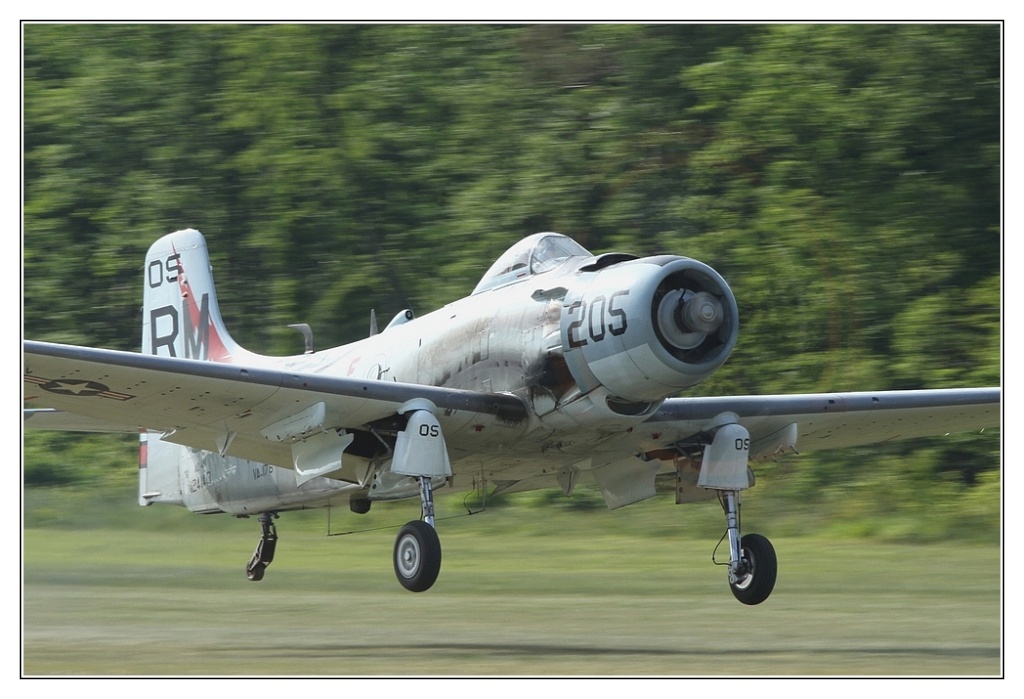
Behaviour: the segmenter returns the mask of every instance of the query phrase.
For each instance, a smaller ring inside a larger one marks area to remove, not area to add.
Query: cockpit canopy
[[[473,294],[517,281],[524,278],[552,270],[573,257],[590,257],[591,253],[569,237],[557,233],[545,232],[528,236],[511,247],[490,267],[474,290]]]

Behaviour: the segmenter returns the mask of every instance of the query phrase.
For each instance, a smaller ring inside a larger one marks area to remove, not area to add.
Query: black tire
[[[767,538],[758,534],[747,534],[741,538],[741,555],[749,564],[749,573],[735,583],[730,583],[730,587],[737,600],[748,605],[756,605],[765,601],[773,590],[777,576],[777,557],[773,546]]]
[[[411,521],[402,528],[396,538],[393,556],[394,570],[399,581],[408,591],[421,592],[430,588],[437,579],[441,564],[441,547],[439,538],[434,528],[423,521]]]
[[[254,565],[251,563],[246,565],[246,574],[249,581],[257,582],[262,580],[265,574],[266,566],[261,562],[259,562]]]

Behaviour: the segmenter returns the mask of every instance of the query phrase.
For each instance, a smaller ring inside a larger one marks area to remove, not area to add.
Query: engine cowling
[[[660,256],[627,261],[591,271],[581,270],[578,283],[566,294],[561,319],[561,339],[566,363],[582,393],[602,387],[614,398],[627,403],[648,403],[660,400],[706,379],[728,359],[738,339],[738,314],[736,300],[724,279],[713,268],[696,260],[675,256]]]

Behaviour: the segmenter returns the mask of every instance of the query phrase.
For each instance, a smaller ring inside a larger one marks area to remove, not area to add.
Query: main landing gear
[[[414,479],[418,483],[421,498],[422,516],[420,520],[410,522],[401,529],[396,539],[393,552],[393,563],[397,579],[404,588],[413,592],[426,591],[436,582],[441,566],[441,546],[435,527],[432,478],[447,479],[453,475],[440,425],[436,416],[437,408],[427,400],[414,400],[406,403],[399,410],[397,414],[407,416],[407,424],[397,435],[390,469],[392,473]]]
[[[753,477],[748,468],[750,438],[748,430],[737,422],[735,415],[725,413],[718,417],[720,424],[712,431],[710,441],[705,441],[697,486],[717,492],[725,513],[728,543],[729,547],[728,580],[733,595],[743,604],[756,605],[765,601],[774,589],[777,576],[777,558],[774,548],[768,539],[758,534],[740,535],[740,493],[754,484]],[[682,478],[681,470],[678,477]]]
[[[777,576],[777,557],[773,546],[767,538],[759,534],[748,534],[741,537],[739,526],[739,493],[735,491],[723,491],[722,502],[727,522],[727,534],[729,541],[730,560],[728,564],[728,578],[731,591],[737,600],[748,605],[756,605],[766,600],[773,590]]]
[[[430,588],[437,579],[441,564],[441,544],[434,525],[434,507],[430,477],[418,477],[424,519],[407,523],[400,531],[396,538],[393,553],[393,560],[396,576],[401,585],[411,592],[421,592]]]
[[[278,514],[274,512],[266,512],[261,514],[259,519],[262,529],[261,538],[251,558],[246,567],[246,574],[248,579],[255,582],[263,579],[266,569],[273,560],[278,538],[274,519],[278,518]]]

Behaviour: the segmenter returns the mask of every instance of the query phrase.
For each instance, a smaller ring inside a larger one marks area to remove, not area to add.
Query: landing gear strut
[[[735,491],[723,491],[722,502],[726,517],[730,556],[728,567],[728,577],[731,591],[738,601],[748,605],[756,605],[766,600],[773,590],[777,576],[777,559],[774,548],[767,538],[758,534],[750,534],[740,537],[739,518],[739,493]]]
[[[273,560],[277,541],[276,525],[272,522],[279,516],[274,512],[266,512],[261,514],[259,520],[261,524],[261,538],[246,568],[247,578],[251,581],[259,581],[263,579],[266,569]]]
[[[437,579],[441,564],[441,548],[440,541],[434,526],[434,507],[430,477],[418,477],[420,488],[423,513],[423,520],[409,522],[400,530],[394,545],[393,560],[396,576],[403,587],[410,591],[421,592],[430,588]]]

